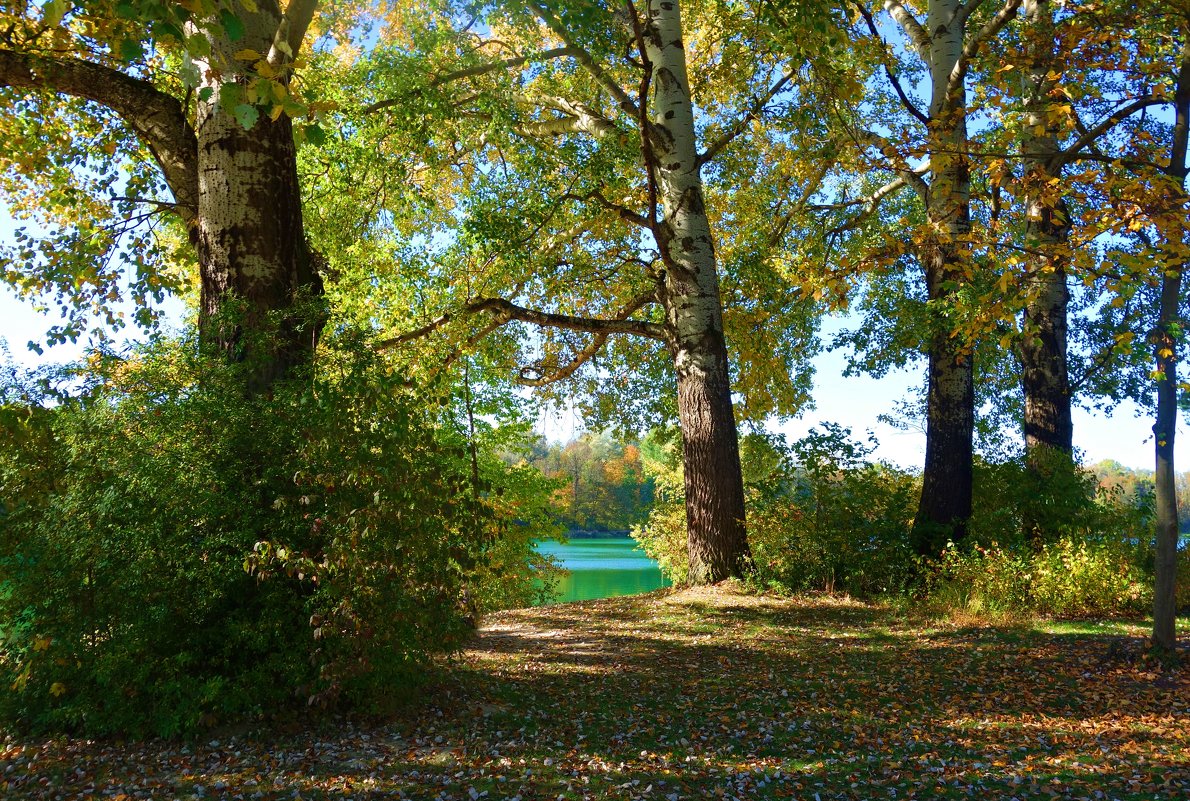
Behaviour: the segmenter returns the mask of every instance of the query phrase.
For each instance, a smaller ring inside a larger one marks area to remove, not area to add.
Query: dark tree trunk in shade
[[[747,569],[749,552],[745,532],[745,512],[737,431],[728,382],[727,355],[722,333],[704,338],[705,352],[698,354],[680,353],[675,360],[678,365],[678,401],[685,473],[685,501],[688,534],[689,582],[696,585],[714,583],[733,576],[742,576]]]
[[[1174,444],[1178,412],[1177,368],[1178,350],[1185,332],[1179,311],[1185,263],[1179,261],[1163,265],[1158,323],[1152,338],[1155,355],[1157,410],[1154,430],[1155,448],[1155,478],[1156,547],[1153,646],[1171,653],[1176,644],[1176,594],[1179,527],[1175,479]],[[1190,33],[1184,32],[1175,96],[1175,118],[1170,147],[1170,158],[1165,172],[1177,182],[1177,189],[1184,199],[1188,171],[1186,162],[1190,143]],[[1185,247],[1185,234],[1182,241],[1175,244]]]
[[[948,329],[944,321],[938,321],[930,343],[928,366],[926,450],[921,497],[912,532],[914,548],[922,556],[937,557],[949,541],[960,541],[965,535],[972,508],[974,404],[974,382],[972,356],[964,346],[964,339]],[[940,246],[931,255],[926,277],[930,301],[946,302],[953,281],[954,261],[947,249]]]

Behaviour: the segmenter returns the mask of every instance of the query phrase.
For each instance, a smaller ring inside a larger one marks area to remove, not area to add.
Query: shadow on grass
[[[111,796],[131,786],[169,788],[144,797],[347,798],[539,799],[848,798],[964,797],[993,798],[1102,797],[1137,799],[1190,797],[1190,690],[1182,673],[1168,686],[1136,666],[1109,658],[1115,633],[1047,632],[1025,627],[950,626],[902,615],[886,608],[824,598],[776,600],[707,591],[542,607],[495,615],[466,653],[449,665],[421,714],[407,721],[278,741],[201,746],[183,753],[177,746],[111,747],[62,742],[40,746],[32,767],[5,752],[17,780],[4,798],[79,797],[90,791]]]

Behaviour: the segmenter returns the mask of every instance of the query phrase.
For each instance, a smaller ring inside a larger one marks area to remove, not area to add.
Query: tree
[[[1170,653],[1176,645],[1176,575],[1179,532],[1174,460],[1174,443],[1178,410],[1177,360],[1179,347],[1184,337],[1180,312],[1182,285],[1187,256],[1187,238],[1185,217],[1188,146],[1190,142],[1190,14],[1178,20],[1180,54],[1177,65],[1174,101],[1175,120],[1169,141],[1168,160],[1162,172],[1175,184],[1181,217],[1167,241],[1170,245],[1161,256],[1160,296],[1156,328],[1152,334],[1155,364],[1154,376],[1156,384],[1155,455],[1156,563],[1155,570],[1153,645]]]
[[[674,399],[683,439],[691,581],[705,584],[744,572],[747,562],[743,499],[727,342],[730,325],[719,280],[724,266],[712,229],[729,230],[734,209],[711,202],[702,174],[724,160],[793,81],[777,58],[749,54],[731,20],[709,14],[691,29],[677,3],[651,2],[646,8],[527,4],[534,19],[494,12],[484,21],[491,34],[460,33],[459,59],[403,94],[374,102],[373,111],[399,108],[410,97],[448,106],[451,114],[430,135],[440,148],[422,157],[426,163],[449,162],[435,184],[456,183],[435,202],[450,211],[443,221],[453,285],[436,299],[437,313],[389,341],[402,346],[439,329],[453,330],[463,349],[506,326],[530,326],[517,355],[521,382],[541,389],[583,372],[629,397],[629,362],[642,366],[630,381],[643,381],[655,409]],[[785,319],[775,313],[798,303],[775,292],[766,254],[747,251],[759,237],[759,219],[750,216],[752,241],[733,234],[730,285],[737,332],[760,345],[738,351],[764,366],[749,397],[786,407],[798,382],[770,366],[804,358],[798,351],[807,314],[795,308]],[[712,68],[740,80],[730,66],[743,64],[754,95],[743,104],[729,91],[701,101],[711,112],[702,120],[696,115],[685,42],[698,30],[717,42],[712,56],[727,61]],[[498,46],[505,58],[475,59]],[[768,287],[755,282],[758,272],[768,275]],[[739,189],[723,188],[724,201]]]
[[[212,0],[197,0],[167,5],[137,1],[77,5],[69,0],[54,0],[40,7],[28,6],[3,14],[7,30],[0,53],[0,102],[21,118],[38,114],[52,121],[59,96],[84,101],[76,109],[84,121],[109,115],[141,145],[136,157],[152,159],[172,196],[172,203],[152,196],[121,198],[125,206],[145,205],[174,214],[184,226],[200,267],[199,321],[204,343],[236,359],[250,359],[256,364],[249,383],[259,392],[311,357],[321,324],[298,306],[322,292],[317,256],[305,238],[291,114],[307,110],[290,90],[296,60],[318,0],[292,0],[283,11],[276,0],[243,3],[235,8]],[[51,254],[48,284],[69,288],[77,284],[67,254]],[[77,150],[59,157],[70,161],[65,183],[92,167],[95,153]],[[17,162],[16,167],[35,183],[50,156]],[[68,193],[58,205],[68,219],[80,199]],[[39,266],[18,257],[17,277]],[[40,149],[26,138],[21,146],[36,152]],[[99,276],[98,282],[113,283],[117,278]]]

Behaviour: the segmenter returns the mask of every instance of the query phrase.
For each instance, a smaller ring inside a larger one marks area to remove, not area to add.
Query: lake
[[[587,600],[642,593],[669,585],[656,563],[641,550],[635,541],[628,537],[584,538],[575,537],[565,544],[554,541],[542,541],[537,546],[539,552],[553,556],[562,567],[571,572],[559,581],[559,602]]]

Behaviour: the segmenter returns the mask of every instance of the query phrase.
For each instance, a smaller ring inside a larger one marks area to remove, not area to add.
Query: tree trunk
[[[1177,403],[1177,380],[1178,310],[1182,279],[1181,266],[1168,270],[1162,278],[1159,321],[1155,341],[1156,370],[1158,374],[1156,420],[1153,429],[1155,437],[1155,477],[1156,550],[1153,645],[1171,652],[1176,642],[1176,576],[1179,529],[1174,462],[1174,443],[1178,410]]]
[[[304,233],[292,125],[286,114],[274,121],[263,115],[248,129],[217,102],[230,84],[246,89],[254,76],[244,70],[230,71],[225,65],[245,65],[233,55],[244,48],[268,53],[281,16],[274,0],[263,0],[258,13],[241,13],[246,33],[234,43],[222,38],[211,39],[212,65],[197,64],[213,96],[198,105],[195,131],[198,143],[198,214],[194,232],[202,277],[200,336],[233,358],[249,361],[252,389],[261,390],[311,358],[322,320],[297,306],[322,294],[322,283]]]
[[[647,133],[650,169],[654,171],[664,216],[658,245],[665,255],[666,273],[659,291],[665,312],[665,325],[677,376],[678,408],[683,447],[690,583],[707,584],[745,573],[749,560],[745,529],[744,497],[737,430],[731,397],[728,359],[723,330],[722,307],[713,242],[704,199],[678,3],[673,0],[651,0],[643,36],[646,56],[653,67],[652,125]]]
[[[1167,265],[1162,276],[1158,322],[1154,337],[1157,405],[1155,425],[1155,477],[1156,548],[1153,646],[1171,653],[1176,645],[1176,575],[1179,532],[1174,455],[1174,444],[1178,411],[1177,400],[1177,351],[1182,332],[1179,310],[1184,264],[1179,257],[1174,265]],[[1190,143],[1190,34],[1183,30],[1182,50],[1175,95],[1175,119],[1170,148],[1170,159],[1165,171],[1175,181],[1184,198],[1188,171],[1186,161]],[[1178,246],[1185,247],[1184,234]]]
[[[1021,149],[1025,167],[1026,247],[1038,254],[1031,276],[1034,285],[1027,294],[1020,351],[1024,397],[1024,439],[1031,469],[1038,469],[1045,456],[1037,457],[1046,448],[1070,454],[1072,450],[1071,401],[1067,357],[1067,311],[1069,294],[1066,282],[1066,248],[1070,224],[1065,204],[1055,189],[1054,179],[1061,178],[1061,167],[1051,166],[1060,149],[1060,126],[1053,95],[1057,81],[1050,76],[1062,67],[1055,58],[1055,26],[1049,0],[1024,0],[1022,14],[1026,25],[1025,47],[1028,64],[1022,79],[1025,116],[1021,134]]]
[[[974,385],[971,353],[963,350],[961,338],[955,337],[943,321],[938,321],[938,328],[932,335],[929,354],[927,402],[927,438],[921,497],[913,529],[914,549],[922,556],[937,557],[949,541],[960,541],[966,534],[966,525],[972,509],[973,473]],[[927,283],[930,300],[948,301],[948,285],[955,280],[953,258],[944,247],[938,247],[927,270]]]
[[[967,148],[965,83],[961,80],[952,86],[952,77],[966,71],[962,58],[966,26],[953,24],[959,7],[958,0],[930,0],[925,30],[933,32],[929,44],[929,65],[932,88],[928,142],[932,176],[926,209],[933,233],[921,250],[932,314],[928,359],[926,454],[921,498],[912,530],[915,549],[924,556],[937,556],[948,540],[962,540],[971,511],[974,410],[973,365],[968,341],[948,320],[947,308],[955,301],[958,289],[970,279],[970,266],[963,252],[970,229],[970,186]]]

